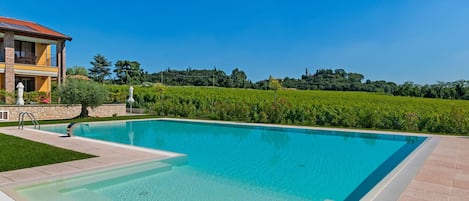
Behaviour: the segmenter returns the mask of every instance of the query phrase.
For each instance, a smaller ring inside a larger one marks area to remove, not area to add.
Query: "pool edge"
[[[440,137],[433,136],[435,137],[429,137],[397,166],[389,173],[377,184],[364,196],[360,200],[367,201],[375,200],[386,201],[393,201],[398,200],[401,195],[406,189],[412,180],[417,174],[425,162],[427,158],[433,151],[440,141]]]
[[[202,120],[167,118],[151,118],[151,120],[168,120],[194,122],[206,122],[228,124],[232,124],[254,126],[261,126],[285,128],[296,128],[318,130],[327,130],[347,132],[356,132],[376,134],[395,135],[418,136],[423,136],[428,137],[422,144],[409,155],[397,166],[389,173],[364,196],[361,200],[397,200],[405,190],[412,179],[417,173],[427,158],[438,143],[440,138],[438,135],[428,134],[421,134],[400,132],[365,130],[348,129],[332,128],[322,128],[306,126],[281,125],[275,124],[244,123],[240,122],[228,122],[222,121]],[[89,140],[101,143],[110,144],[125,147],[132,147],[132,149],[140,149],[141,151],[158,152],[162,150],[156,150],[125,145],[86,138],[76,137],[82,140]],[[136,120],[123,120],[113,121],[111,122],[128,121],[143,121],[141,118]],[[35,131],[52,134],[51,133],[43,131],[34,130]],[[85,122],[88,123],[99,123],[97,122]],[[28,128],[24,130],[33,130]],[[0,197],[2,192],[0,191]]]

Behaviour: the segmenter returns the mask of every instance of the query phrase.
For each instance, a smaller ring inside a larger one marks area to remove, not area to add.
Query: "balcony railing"
[[[15,57],[15,63],[22,64],[27,64],[36,65],[36,58],[35,56],[29,57],[23,56],[19,56],[21,57]]]
[[[56,57],[54,57],[46,58],[46,60],[41,62],[35,62],[37,61],[37,57],[35,56],[31,56],[33,57],[15,57],[15,63],[20,64],[36,65],[43,66],[57,66],[57,62]]]

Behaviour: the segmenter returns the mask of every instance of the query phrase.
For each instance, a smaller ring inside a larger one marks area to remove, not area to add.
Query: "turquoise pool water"
[[[139,174],[131,179],[119,182],[112,179],[99,185],[90,185],[87,189],[112,200],[319,200],[358,200],[363,196],[417,147],[424,141],[425,137],[372,134],[275,127],[255,126],[164,120],[146,120],[109,123],[87,123],[78,125],[73,131],[73,135],[89,138],[187,154],[187,164],[173,167],[169,171]],[[65,125],[61,126],[41,126],[42,130],[65,133]]]

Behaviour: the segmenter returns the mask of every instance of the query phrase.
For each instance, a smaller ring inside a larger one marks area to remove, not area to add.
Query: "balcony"
[[[56,67],[57,65],[56,57],[52,57],[43,59],[41,59],[36,56],[28,56],[30,57],[24,56],[15,56],[15,64],[21,64],[34,65],[41,66]]]
[[[23,64],[36,65],[36,58],[35,56],[31,57],[21,56],[19,57],[15,56],[15,63],[19,64]]]

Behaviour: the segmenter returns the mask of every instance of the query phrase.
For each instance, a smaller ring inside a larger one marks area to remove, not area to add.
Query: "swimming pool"
[[[87,123],[78,125],[73,131],[73,135],[89,138],[143,147],[187,154],[187,160],[183,166],[162,162],[171,167],[166,171],[158,171],[154,172],[146,170],[138,174],[132,174],[124,179],[107,178],[103,181],[95,181],[79,187],[110,200],[194,200],[357,200],[362,197],[424,141],[426,137],[374,134],[277,127],[166,120],[147,120],[106,123]],[[65,125],[61,126],[42,126],[43,130],[65,133]],[[23,188],[18,192],[26,197],[34,191]],[[66,187],[60,190],[66,196],[68,192],[75,192]],[[78,200],[79,196],[72,200]]]

